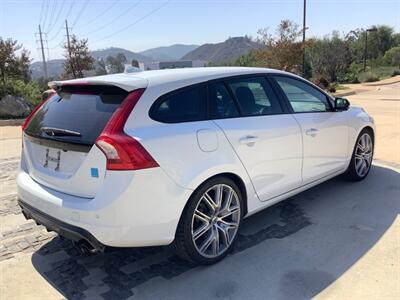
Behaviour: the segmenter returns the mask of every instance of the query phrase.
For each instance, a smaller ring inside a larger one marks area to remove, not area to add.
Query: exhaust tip
[[[78,249],[79,250],[81,254],[86,255],[93,255],[99,252],[98,250],[93,247],[90,243],[85,240],[81,240],[76,243],[75,244]]]

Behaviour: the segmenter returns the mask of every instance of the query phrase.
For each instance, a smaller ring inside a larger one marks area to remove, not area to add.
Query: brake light
[[[24,131],[27,126],[28,126],[30,121],[36,113],[51,97],[50,95],[50,97],[43,101],[35,107],[25,120],[21,126],[22,131]]]
[[[140,143],[135,139],[124,133],[123,129],[127,119],[143,93],[145,89],[139,89],[130,93],[124,100],[121,105],[113,114],[102,132],[96,141],[96,146],[105,154],[107,161],[107,170],[135,170],[158,167],[157,163]]]

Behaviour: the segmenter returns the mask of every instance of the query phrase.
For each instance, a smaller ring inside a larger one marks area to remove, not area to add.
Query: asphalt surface
[[[95,298],[116,299],[121,298],[150,299],[308,299],[317,295],[343,275],[374,246],[394,223],[400,209],[400,175],[398,171],[382,166],[374,166],[368,178],[364,182],[352,183],[336,178],[278,204],[245,220],[236,246],[232,254],[218,264],[208,267],[196,267],[179,259],[170,247],[131,249],[121,250],[112,248],[108,253],[91,256],[83,256],[68,242],[56,237],[46,242],[32,254],[31,261],[34,269],[54,288],[64,297],[71,299]],[[398,276],[398,265],[386,268],[389,276]],[[12,272],[12,264],[7,269]]]

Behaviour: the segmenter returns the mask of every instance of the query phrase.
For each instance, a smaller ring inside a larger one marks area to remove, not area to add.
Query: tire
[[[241,223],[243,214],[243,197],[237,185],[230,179],[226,177],[217,177],[209,180],[202,184],[191,196],[182,214],[177,230],[175,238],[175,247],[178,255],[184,259],[199,265],[208,265],[216,263],[225,257],[230,251],[237,237]],[[215,199],[223,199],[219,202]],[[217,196],[222,194],[222,198]]]
[[[352,155],[352,157],[348,168],[344,174],[345,178],[351,181],[360,181],[366,178],[370,171],[373,157],[374,149],[374,137],[370,129],[363,129],[357,138]]]

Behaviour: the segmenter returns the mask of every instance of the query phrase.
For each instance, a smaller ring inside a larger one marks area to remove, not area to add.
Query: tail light
[[[135,170],[158,167],[157,163],[138,141],[124,133],[123,129],[127,119],[143,93],[145,89],[139,89],[130,93],[122,103],[120,107],[114,112],[103,131],[98,138],[96,142],[97,147],[105,154],[107,161],[107,170]]]
[[[36,113],[51,97],[50,97],[43,101],[35,107],[25,120],[21,126],[22,131],[24,131],[27,126],[28,126],[30,121]]]

